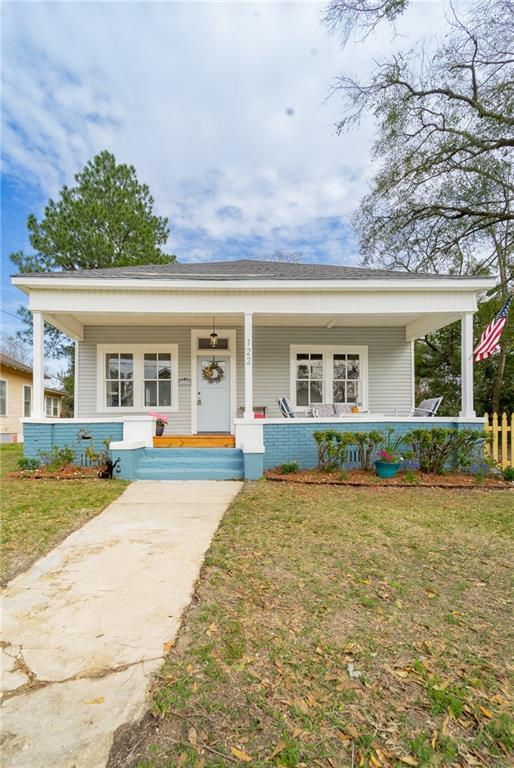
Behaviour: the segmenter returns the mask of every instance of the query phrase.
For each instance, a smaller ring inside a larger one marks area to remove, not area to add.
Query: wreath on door
[[[213,359],[206,367],[202,368],[202,375],[203,379],[209,383],[218,383],[222,381],[224,377],[224,371],[219,361]]]

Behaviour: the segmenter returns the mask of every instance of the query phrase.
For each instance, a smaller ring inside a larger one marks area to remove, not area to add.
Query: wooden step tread
[[[196,435],[165,435],[160,437],[154,436],[152,445],[156,448],[160,447],[165,448],[179,447],[220,448],[226,447],[231,448],[235,447],[235,439],[233,435],[229,434],[200,434]]]

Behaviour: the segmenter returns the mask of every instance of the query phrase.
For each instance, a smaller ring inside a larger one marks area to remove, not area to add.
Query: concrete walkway
[[[119,499],[8,585],[3,600],[2,688],[3,692],[1,765],[10,768],[98,768],[106,764],[114,732],[120,725],[142,716],[151,674],[160,667],[169,642],[176,636],[183,610],[187,607],[206,551],[223,514],[242,486],[240,482],[141,482],[131,484]]]

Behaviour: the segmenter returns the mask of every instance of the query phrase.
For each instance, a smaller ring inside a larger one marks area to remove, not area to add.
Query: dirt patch
[[[277,469],[265,473],[266,479],[270,481],[322,485],[337,485],[355,487],[399,487],[403,488],[422,487],[464,489],[469,488],[514,490],[514,483],[505,481],[501,478],[492,476],[477,478],[477,476],[463,473],[454,473],[441,475],[419,472],[415,472],[411,477],[408,472],[400,472],[393,478],[380,478],[373,473],[360,470],[325,472],[317,470],[301,470],[293,473],[283,474]]]

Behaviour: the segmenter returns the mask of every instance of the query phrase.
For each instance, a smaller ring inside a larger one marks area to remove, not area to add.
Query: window
[[[291,398],[296,406],[305,407],[321,403],[343,403],[351,405],[358,404],[363,408],[367,408],[367,347],[348,347],[323,345],[313,346],[292,345],[290,349],[291,355]]]
[[[29,385],[23,385],[23,415],[26,419],[31,416],[32,394],[32,387]]]
[[[171,353],[144,353],[144,400],[145,406],[162,407],[171,407]]]
[[[107,353],[105,357],[105,382],[106,402],[107,408],[126,407],[132,407],[134,403],[134,362],[132,353]]]
[[[153,408],[166,411],[178,411],[178,344],[129,344],[111,345],[97,345],[97,409],[101,412],[144,412]]]
[[[348,354],[340,353],[333,354],[333,384],[332,388],[333,396],[332,403],[341,403],[356,404],[361,401],[360,384],[360,355],[355,353]]]
[[[323,355],[319,353],[297,353],[296,358],[296,404],[299,406],[307,406],[315,403],[319,403],[323,402],[324,374],[323,367]]]
[[[0,416],[7,416],[7,384],[6,380],[0,380]]]
[[[52,396],[47,395],[45,398],[45,412],[47,417],[59,417],[59,398]]]

